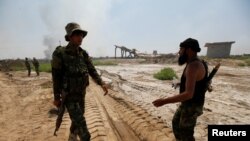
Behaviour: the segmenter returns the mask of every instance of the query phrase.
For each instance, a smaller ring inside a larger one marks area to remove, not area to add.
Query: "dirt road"
[[[38,77],[27,77],[25,72],[12,72],[12,75],[0,73],[0,88],[1,86],[0,95],[0,134],[1,132],[0,141],[50,141],[61,140],[59,141],[67,140],[69,133],[70,120],[67,112],[63,118],[63,122],[58,132],[58,137],[53,136],[53,132],[55,128],[55,124],[56,116],[48,112],[55,107],[51,104],[52,100],[51,78],[50,74],[43,73]],[[109,95],[104,97],[101,89],[91,81],[90,87],[87,88],[86,105],[86,110],[85,115],[88,127],[92,137],[91,138],[92,141],[137,141],[143,140],[160,141],[165,141],[172,140],[173,136],[170,128],[162,121],[152,116],[143,109],[136,105],[130,102],[119,92],[111,90]]]

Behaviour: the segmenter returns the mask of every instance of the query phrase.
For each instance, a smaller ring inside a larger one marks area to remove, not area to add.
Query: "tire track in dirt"
[[[1,95],[0,113],[5,116],[0,118],[0,130],[1,134],[0,141],[39,141],[44,140],[49,141],[62,140],[68,140],[70,123],[71,123],[70,118],[67,112],[64,114],[63,121],[59,130],[57,133],[58,136],[52,136],[55,128],[56,115],[49,113],[49,111],[55,107],[52,104],[53,97],[51,85],[48,88],[46,82],[51,84],[49,74],[41,73],[41,78],[32,78],[26,77],[24,72],[13,73],[13,78],[14,82],[2,74],[0,74],[1,79],[0,84],[4,89],[1,89]],[[91,141],[125,141],[129,140],[134,141],[163,141],[172,139],[172,131],[160,120],[150,115],[146,111],[130,102],[118,92],[110,90],[110,95],[103,97],[101,88],[92,81],[90,81],[90,87],[88,88],[85,102],[85,116],[88,128],[91,134]]]
[[[138,106],[126,100],[126,98],[121,94],[114,91],[110,90],[110,94],[104,98],[103,99],[101,95],[96,95],[103,104],[103,105],[107,111],[110,116],[116,116],[111,118],[115,119],[113,120],[112,120],[114,125],[116,125],[115,120],[119,121],[119,120],[124,122],[128,128],[129,132],[133,131],[135,135],[139,137],[138,139],[140,140],[155,141],[168,141],[173,139],[173,136],[171,128],[170,128],[161,120],[155,117],[154,117],[145,111],[145,110]],[[95,89],[96,93],[101,93],[101,91],[97,89]],[[114,112],[117,114],[112,114],[112,112]],[[116,129],[119,130],[119,127]],[[123,127],[124,129],[124,124]]]

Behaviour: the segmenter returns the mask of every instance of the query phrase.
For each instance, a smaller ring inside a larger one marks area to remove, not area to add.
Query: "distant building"
[[[157,50],[153,50],[153,54],[155,57],[158,53],[157,52]]]
[[[207,43],[206,42],[205,47],[207,47],[207,57],[216,58],[225,58],[230,56],[231,47],[234,42],[235,44],[235,41],[232,41],[228,42],[221,42]]]

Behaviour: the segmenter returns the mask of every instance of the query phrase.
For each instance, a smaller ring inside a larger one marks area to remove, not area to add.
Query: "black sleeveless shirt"
[[[203,105],[205,100],[205,96],[207,85],[208,69],[206,62],[202,60],[202,62],[205,68],[206,73],[205,74],[204,78],[202,80],[196,81],[195,88],[195,90],[192,98],[186,101],[182,102],[182,104],[192,104]],[[184,75],[187,65],[186,66],[181,77],[180,89],[180,93],[184,92],[186,88],[185,89],[186,77]],[[195,61],[199,60],[197,59],[193,60],[192,61],[192,62]]]

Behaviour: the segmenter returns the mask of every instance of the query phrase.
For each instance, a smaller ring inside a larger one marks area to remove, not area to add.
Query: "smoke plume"
[[[44,45],[48,47],[44,52],[45,54],[45,58],[49,60],[52,58],[52,54],[56,47],[57,46],[59,45],[57,44],[55,39],[53,37],[49,36],[44,36],[43,43]]]

